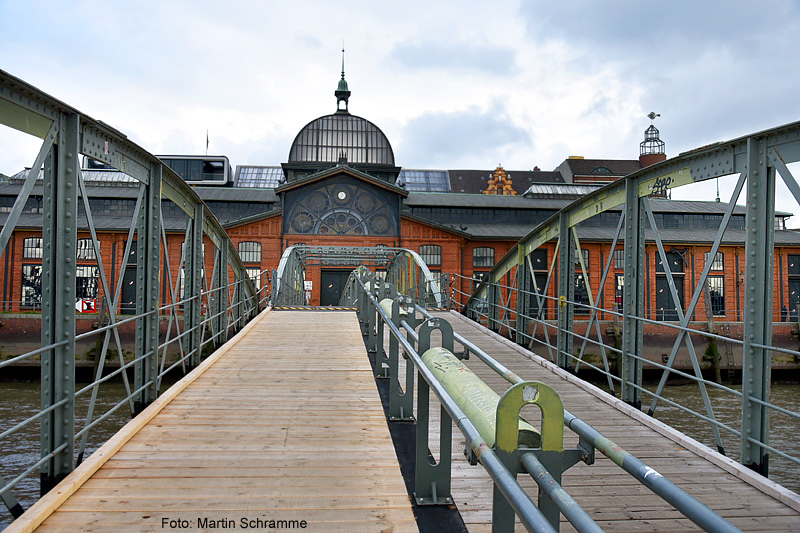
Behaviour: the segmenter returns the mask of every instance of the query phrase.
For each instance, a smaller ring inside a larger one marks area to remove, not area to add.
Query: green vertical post
[[[367,298],[366,304],[367,306],[368,324],[367,337],[367,348],[369,353],[376,353],[376,364],[378,361],[377,355],[378,349],[378,344],[377,333],[379,317],[378,316],[377,306],[373,302],[372,298]],[[369,286],[369,291],[372,296],[377,298],[380,282],[378,279],[373,278]],[[382,372],[381,368],[376,368],[376,374]]]
[[[389,420],[413,420],[413,391],[414,383],[413,364],[406,363],[406,383],[405,390],[401,393],[400,386],[399,363],[399,341],[394,335],[390,335],[389,367],[390,383]],[[410,325],[414,326],[416,309],[413,304],[413,300],[406,296],[400,295],[394,298],[392,305],[392,322],[399,330],[401,320],[405,319]]]
[[[767,147],[765,138],[750,138],[747,142],[748,174],[747,187],[747,240],[745,246],[744,321],[742,391],[742,426],[740,447],[742,464],[765,476],[769,473],[769,451],[749,440],[769,444],[769,408],[752,400],[767,402],[770,395],[771,351],[753,345],[772,346],[773,271],[774,259],[775,179],[775,168],[768,166]]]
[[[134,409],[137,414],[156,399],[158,393],[157,386],[159,330],[159,317],[157,311],[159,304],[160,246],[161,229],[160,224],[161,180],[161,164],[151,166],[148,182],[145,186],[144,202],[139,217],[137,231],[137,280],[136,311],[138,316],[147,313],[136,320],[136,357],[145,357],[134,366],[136,388],[146,387],[138,393],[134,402]]]
[[[218,300],[219,310],[219,314],[216,321],[218,334],[216,345],[218,346],[227,342],[228,336],[228,312],[230,288],[229,285],[229,266],[227,250],[219,249],[219,263],[217,271],[218,278],[216,285],[219,290],[216,294]]]
[[[557,335],[557,363],[559,367],[570,370],[575,366],[569,356],[573,355],[573,336],[572,338],[574,319],[574,290],[575,286],[574,257],[575,245],[569,225],[568,216],[562,212],[559,216],[559,235],[560,239],[559,254],[559,294],[558,317],[559,328]]]
[[[641,356],[643,343],[643,323],[637,318],[644,317],[644,304],[646,269],[645,264],[645,242],[644,238],[645,216],[638,190],[638,183],[634,180],[626,180],[625,225],[623,311],[622,325],[623,329],[622,342],[622,377],[621,394],[624,401],[637,409],[641,409],[641,392],[638,388],[642,383],[642,362],[632,356]]]
[[[241,329],[242,313],[242,280],[240,277],[238,272],[234,271],[234,278],[233,303],[233,317],[234,331]]]
[[[492,331],[499,332],[499,307],[501,303],[500,289],[497,283],[490,277],[487,281],[487,327]]]
[[[548,471],[556,482],[560,485],[563,471],[570,466],[568,458],[564,457],[563,439],[564,431],[564,410],[562,401],[556,392],[550,387],[540,382],[522,382],[514,385],[506,391],[497,404],[495,453],[515,478],[519,469],[519,455],[518,451],[520,410],[527,404],[536,404],[541,410],[541,447],[536,451],[542,464]],[[514,531],[514,513],[510,505],[495,485],[493,504],[493,532]],[[554,501],[540,488],[538,507],[556,531],[559,531],[560,512]]]
[[[199,365],[201,360],[201,341],[202,299],[200,295],[202,291],[203,251],[203,205],[199,204],[195,207],[188,238],[185,244],[184,258],[185,262],[184,273],[184,299],[192,298],[184,306],[184,318],[185,330],[190,331],[188,338],[188,348],[191,354],[190,361],[190,367],[195,367]]]
[[[430,461],[428,444],[430,419],[429,412],[430,388],[422,374],[418,372],[417,420],[415,475],[415,498],[418,505],[447,505],[452,503],[451,487],[452,421],[444,406],[440,406],[440,445],[439,460],[434,464]],[[418,353],[423,354],[431,348],[430,336],[433,329],[441,332],[442,347],[452,353],[453,349],[453,335],[452,326],[445,320],[434,318],[426,321],[420,327]]]
[[[64,344],[41,353],[41,407],[46,409],[59,402],[64,403],[41,417],[41,457],[48,456],[60,447],[65,446],[40,467],[40,491],[43,496],[74,468],[74,453],[75,333],[75,290],[77,230],[77,205],[79,162],[79,115],[62,113],[55,143],[45,161],[43,187],[43,223],[42,228],[43,250],[41,275],[42,283],[42,319],[41,338],[42,346],[64,342]]]
[[[532,274],[529,269],[524,254],[524,250],[522,246],[518,246],[517,277],[516,328],[516,343],[522,346],[528,346],[528,331],[530,327],[530,300],[531,296],[527,293],[531,290],[531,278]]]
[[[384,321],[376,307],[376,377],[383,378],[390,378],[390,360],[384,348],[384,342],[385,334]],[[389,285],[382,281],[378,281],[377,299],[379,302],[384,299]]]

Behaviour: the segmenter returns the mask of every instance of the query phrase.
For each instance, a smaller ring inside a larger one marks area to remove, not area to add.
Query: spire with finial
[[[339,81],[335,95],[337,99],[337,112],[348,113],[348,107],[349,97],[351,93],[348,87],[348,85],[345,79],[344,60],[345,49],[343,43],[342,54],[342,67],[341,78]],[[344,102],[344,108],[341,107],[341,102]]]
[[[665,154],[665,144],[659,137],[659,131],[653,124],[654,119],[661,116],[653,112],[652,112],[647,115],[651,121],[651,125],[645,130],[644,141],[640,145],[640,155],[661,154]]]

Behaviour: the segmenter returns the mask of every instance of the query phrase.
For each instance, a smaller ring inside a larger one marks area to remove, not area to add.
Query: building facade
[[[350,92],[343,75],[335,92],[338,107],[334,113],[312,120],[296,135],[284,163],[277,165],[240,165],[232,172],[226,158],[164,156],[164,161],[191,183],[228,231],[250,273],[259,286],[265,278],[257,274],[277,268],[282,253],[291,245],[401,247],[418,251],[436,277],[447,273],[455,304],[463,303],[475,284],[521,237],[590,190],[666,158],[657,130],[651,125],[645,133],[639,160],[611,160],[570,157],[554,170],[466,170],[404,169],[396,164],[391,143],[376,124],[348,112]],[[736,208],[718,254],[707,257],[727,205],[719,202],[692,202],[655,199],[651,202],[683,308],[691,298],[691,290],[707,261],[712,263],[709,281],[711,314],[726,320],[741,320],[745,208]],[[136,238],[129,231],[138,193],[137,183],[123,173],[87,162],[83,171],[91,213],[101,242],[99,258],[93,249],[88,231],[79,236],[76,306],[88,313],[102,311],[103,297],[98,279],[101,268],[112,287],[122,285],[118,311],[131,313],[135,290],[135,248],[128,241]],[[41,299],[41,189],[34,189],[13,235],[2,266],[2,311],[9,313],[35,312]],[[578,230],[584,265],[576,270],[576,300],[589,304],[589,287],[598,287],[605,265],[611,260],[611,269],[596,305],[611,310],[620,301],[624,284],[621,252],[610,250],[620,212],[613,210],[583,222]],[[785,229],[786,212],[776,217],[775,320],[796,318],[800,300],[800,234]],[[677,316],[654,241],[649,238],[646,251],[647,277],[647,317],[659,320],[675,320]],[[309,305],[336,304],[341,286],[353,267],[344,265],[310,266],[306,276],[311,285]],[[162,245],[162,262],[180,266],[186,222],[182,211],[165,199],[162,203],[166,245]],[[24,171],[0,181],[0,218],[8,214],[28,172]],[[538,288],[544,290],[555,252],[555,243],[547,243],[536,252],[534,268]],[[180,269],[173,266],[172,279],[162,279],[162,300],[167,303],[171,287],[180,289]],[[702,300],[697,311],[703,321],[707,304]],[[214,269],[210,252],[206,258],[206,271]],[[87,215],[81,205],[81,223],[87,227]],[[554,295],[557,283],[550,282],[548,294]]]

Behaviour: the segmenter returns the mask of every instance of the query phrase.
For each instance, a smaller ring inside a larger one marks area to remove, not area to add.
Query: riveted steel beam
[[[184,330],[188,332],[188,350],[190,354],[189,363],[192,368],[198,366],[201,360],[201,323],[203,275],[204,262],[203,251],[203,204],[196,205],[184,245],[184,300],[188,300],[184,305]]]
[[[621,391],[622,399],[639,410],[641,406],[641,392],[638,388],[642,382],[642,362],[636,358],[642,354],[643,336],[643,324],[638,318],[643,316],[644,310],[645,278],[645,254],[644,213],[635,180],[625,179],[627,186],[624,212],[625,216],[623,313],[623,332],[621,361],[623,373]]]
[[[560,218],[560,225],[559,236],[560,240],[559,257],[559,275],[558,279],[559,287],[558,321],[559,327],[557,337],[557,363],[559,367],[570,370],[574,367],[571,357],[573,353],[573,347],[574,301],[575,285],[574,242],[572,234],[569,228],[569,220],[565,213]]]
[[[135,377],[135,388],[139,390],[134,406],[136,414],[140,412],[156,399],[158,392],[157,385],[158,365],[159,325],[158,309],[159,305],[161,216],[160,215],[161,197],[161,164],[152,164],[146,182],[141,185],[145,190],[143,197],[144,201],[137,224],[137,279],[136,312],[139,317],[136,321],[136,357],[141,359],[134,365]]]
[[[521,248],[518,248],[517,277],[517,290],[515,340],[517,344],[524,346],[528,343],[530,324],[531,294],[530,296],[533,274],[529,268],[529,262],[523,254]]]
[[[761,137],[751,137],[747,142],[748,175],[747,186],[747,213],[745,255],[743,371],[742,380],[742,426],[740,447],[742,463],[767,477],[769,468],[769,453],[757,443],[769,444],[769,408],[753,401],[768,402],[770,393],[771,351],[753,345],[772,346],[772,313],[773,291],[775,188],[775,167],[769,165],[767,138]]]
[[[213,293],[219,309],[215,321],[215,327],[218,334],[215,345],[220,345],[224,344],[228,338],[229,317],[228,313],[229,299],[229,270],[228,255],[224,249],[217,249],[219,257],[219,264],[217,270],[217,276],[213,286],[217,291]]]
[[[75,114],[64,114],[58,118],[58,136],[45,162],[43,190],[43,252],[41,272],[42,288],[42,318],[41,339],[43,347],[56,343],[64,343],[41,354],[41,409],[58,406],[41,418],[41,457],[52,456],[40,469],[42,496],[74,469],[74,451],[75,335],[75,292],[79,155],[78,147],[79,117]]]

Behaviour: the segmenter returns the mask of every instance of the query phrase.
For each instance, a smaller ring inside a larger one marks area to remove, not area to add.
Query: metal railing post
[[[414,379],[413,364],[406,362],[406,381],[404,390],[401,394],[400,386],[399,363],[399,339],[390,333],[389,338],[389,365],[390,387],[389,414],[389,420],[413,420],[413,401]],[[416,309],[411,298],[400,294],[393,299],[391,321],[399,330],[403,317],[409,324],[414,324]],[[401,316],[402,311],[407,313],[405,317]]]
[[[635,357],[642,355],[643,337],[643,324],[638,318],[644,316],[645,272],[645,211],[642,207],[637,182],[629,179],[626,183],[626,202],[624,208],[625,223],[624,274],[622,331],[622,343],[620,360],[622,367],[621,395],[623,400],[637,409],[641,409],[641,392],[638,388],[642,383],[642,362]]]
[[[42,240],[43,248],[41,273],[42,315],[41,341],[43,346],[66,342],[41,354],[41,405],[44,410],[58,403],[64,402],[41,418],[41,457],[54,456],[40,467],[40,491],[43,496],[74,468],[75,314],[78,173],[79,169],[79,117],[75,114],[61,114],[58,134],[44,164]]]
[[[188,238],[185,244],[184,258],[185,256],[183,299],[190,299],[184,306],[184,329],[189,332],[188,336],[188,350],[191,355],[188,362],[191,368],[198,366],[201,360],[201,356],[202,284],[202,275],[204,258],[202,252],[203,246],[203,205],[198,203],[195,207]]]
[[[229,323],[228,319],[229,293],[230,288],[229,283],[229,274],[228,270],[229,266],[227,250],[219,249],[219,262],[217,270],[217,279],[215,285],[217,290],[214,295],[218,301],[217,303],[218,307],[217,316],[215,320],[217,333],[218,335],[215,344],[217,346],[224,344],[228,338],[228,331]]]
[[[498,332],[499,330],[499,289],[492,279],[490,273],[487,283],[487,290],[486,294],[487,298],[487,305],[486,309],[487,317],[487,326],[491,331]]]
[[[558,318],[559,327],[557,335],[557,363],[559,367],[570,370],[575,366],[570,357],[573,353],[573,335],[574,315],[575,265],[574,257],[575,247],[570,228],[568,215],[562,212],[559,216],[559,236],[560,240],[559,255],[559,295]]]
[[[241,327],[242,309],[241,310],[242,302],[242,281],[239,276],[238,272],[234,272],[233,318],[234,331],[238,331]]]
[[[416,452],[414,496],[418,505],[447,505],[452,503],[451,490],[452,421],[443,405],[440,409],[440,449],[438,462],[433,463],[429,457],[430,451],[428,447],[430,419],[429,405],[430,401],[430,387],[420,371],[418,375]],[[442,338],[442,347],[451,352],[453,351],[453,337],[452,326],[445,320],[434,318],[426,321],[420,326],[418,352],[422,356],[431,346],[430,336],[433,330],[440,330]]]
[[[375,309],[376,319],[376,338],[375,342],[376,358],[376,378],[391,378],[390,371],[389,358],[384,348],[384,322],[380,316],[377,308]],[[376,298],[378,302],[382,301],[386,296],[388,286],[385,282],[378,280],[377,282],[378,286],[377,291]]]
[[[159,329],[159,318],[157,310],[159,305],[160,237],[161,165],[151,165],[148,183],[142,185],[145,189],[144,201],[139,217],[137,231],[137,275],[136,314],[141,315],[136,321],[136,358],[144,357],[134,365],[134,381],[136,389],[141,389],[134,402],[134,413],[139,413],[157,398],[158,392],[157,388]]]
[[[369,353],[376,353],[376,363],[378,360],[377,354],[378,350],[378,338],[377,334],[378,324],[378,313],[377,306],[373,304],[372,299],[368,299],[366,303],[367,307],[367,348]],[[377,298],[380,281],[374,278],[370,281],[369,289],[370,293]],[[376,375],[382,373],[382,369],[376,366]]]
[[[515,330],[516,330],[515,340],[517,344],[526,347],[528,344],[528,332],[530,325],[530,299],[531,273],[526,262],[523,247],[518,247],[517,278],[516,324]]]
[[[770,394],[771,362],[771,351],[753,346],[753,344],[772,346],[772,330],[775,198],[775,168],[768,166],[766,139],[762,138],[748,138],[747,143],[748,171],[747,188],[747,240],[745,244],[744,323],[742,379],[742,424],[740,450],[742,464],[765,476],[769,473],[769,452],[751,440],[769,444],[769,408],[753,401],[768,402]]]

